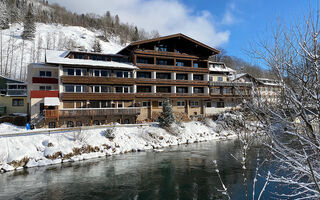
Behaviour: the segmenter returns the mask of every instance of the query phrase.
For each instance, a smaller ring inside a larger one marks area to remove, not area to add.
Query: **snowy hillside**
[[[0,35],[0,62],[2,69],[1,74],[13,78],[24,80],[26,79],[26,68],[29,63],[36,62],[43,62],[45,55],[45,49],[56,50],[84,50],[91,51],[94,40],[102,34],[98,31],[92,31],[82,27],[47,24],[37,23],[35,37],[34,41],[23,41],[20,36],[23,30],[23,24],[13,24],[9,29],[3,30],[0,34],[2,37],[2,43]],[[116,53],[124,46],[121,46],[118,37],[113,37],[107,42],[100,40],[103,52],[104,53]]]

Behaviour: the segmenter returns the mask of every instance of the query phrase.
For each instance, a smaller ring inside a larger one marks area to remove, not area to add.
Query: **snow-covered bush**
[[[113,128],[108,128],[108,129],[104,131],[103,135],[107,138],[111,140],[113,140],[115,137],[115,129],[116,131],[115,127],[111,127]]]

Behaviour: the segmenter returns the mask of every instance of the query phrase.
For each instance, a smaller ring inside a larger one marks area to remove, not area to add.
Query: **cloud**
[[[102,15],[107,11],[109,11],[113,14],[118,14],[122,22],[133,24],[145,29],[147,31],[158,30],[161,35],[167,35],[177,33],[182,33],[200,41],[215,47],[221,46],[229,41],[230,31],[226,30],[219,30],[218,27],[219,22],[216,22],[210,12],[204,10],[199,12],[188,8],[187,6],[180,1],[176,0],[98,0],[50,0],[50,3],[57,3],[72,11],[80,13],[94,13]],[[232,21],[231,19],[226,18],[227,22]]]
[[[237,12],[236,7],[237,6],[233,3],[229,3],[227,6],[226,10],[221,23],[225,25],[231,25],[239,22],[240,21],[239,19],[235,17],[235,13]]]

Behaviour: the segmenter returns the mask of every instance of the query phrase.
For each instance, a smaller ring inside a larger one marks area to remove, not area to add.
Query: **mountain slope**
[[[56,50],[84,50],[91,51],[94,40],[101,35],[101,32],[96,30],[89,30],[85,28],[76,26],[68,26],[49,24],[37,23],[36,27],[35,39],[32,41],[23,40],[20,36],[23,30],[23,24],[14,24],[9,27],[11,28],[0,31],[0,74],[4,75],[8,77],[22,80],[26,80],[26,68],[29,63],[38,62],[44,62],[45,53],[45,49]],[[100,45],[101,43],[103,53],[116,53],[124,46],[120,45],[119,37],[111,37],[108,42],[100,40]]]

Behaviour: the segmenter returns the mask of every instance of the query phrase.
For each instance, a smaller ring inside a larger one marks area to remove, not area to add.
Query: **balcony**
[[[92,108],[72,109],[60,109],[59,112],[59,117],[65,117],[67,118],[87,116],[103,116],[126,115],[139,115],[141,110],[140,108],[132,107],[128,107],[126,108]]]
[[[33,98],[38,98],[53,97],[59,97],[59,91],[37,91],[33,90],[35,91],[30,91],[30,97]]]
[[[106,100],[134,100],[134,93],[65,93],[67,92],[63,93],[61,98],[63,101],[66,100]]]
[[[201,93],[191,94],[193,93],[136,93],[136,97],[141,98],[208,98],[210,97],[209,94]]]
[[[132,78],[126,78],[108,77],[100,77],[82,76],[62,76],[62,80],[61,78],[63,84],[127,84],[129,85],[134,84],[134,79]]]
[[[238,87],[252,87],[252,83],[248,82],[233,82],[217,81],[210,81],[210,86],[223,86]]]
[[[44,110],[45,118],[49,118],[54,119],[59,117],[59,111],[57,110]]]
[[[209,82],[208,81],[198,80],[180,80],[164,79],[160,79],[142,78],[137,78],[136,80],[136,84],[158,84],[175,85],[195,85],[208,86],[209,84]]]
[[[7,92],[7,96],[27,96],[27,90],[25,89],[8,89]]]
[[[36,83],[51,84],[58,84],[58,79],[56,78],[40,77],[33,77],[32,79],[32,83]]]

